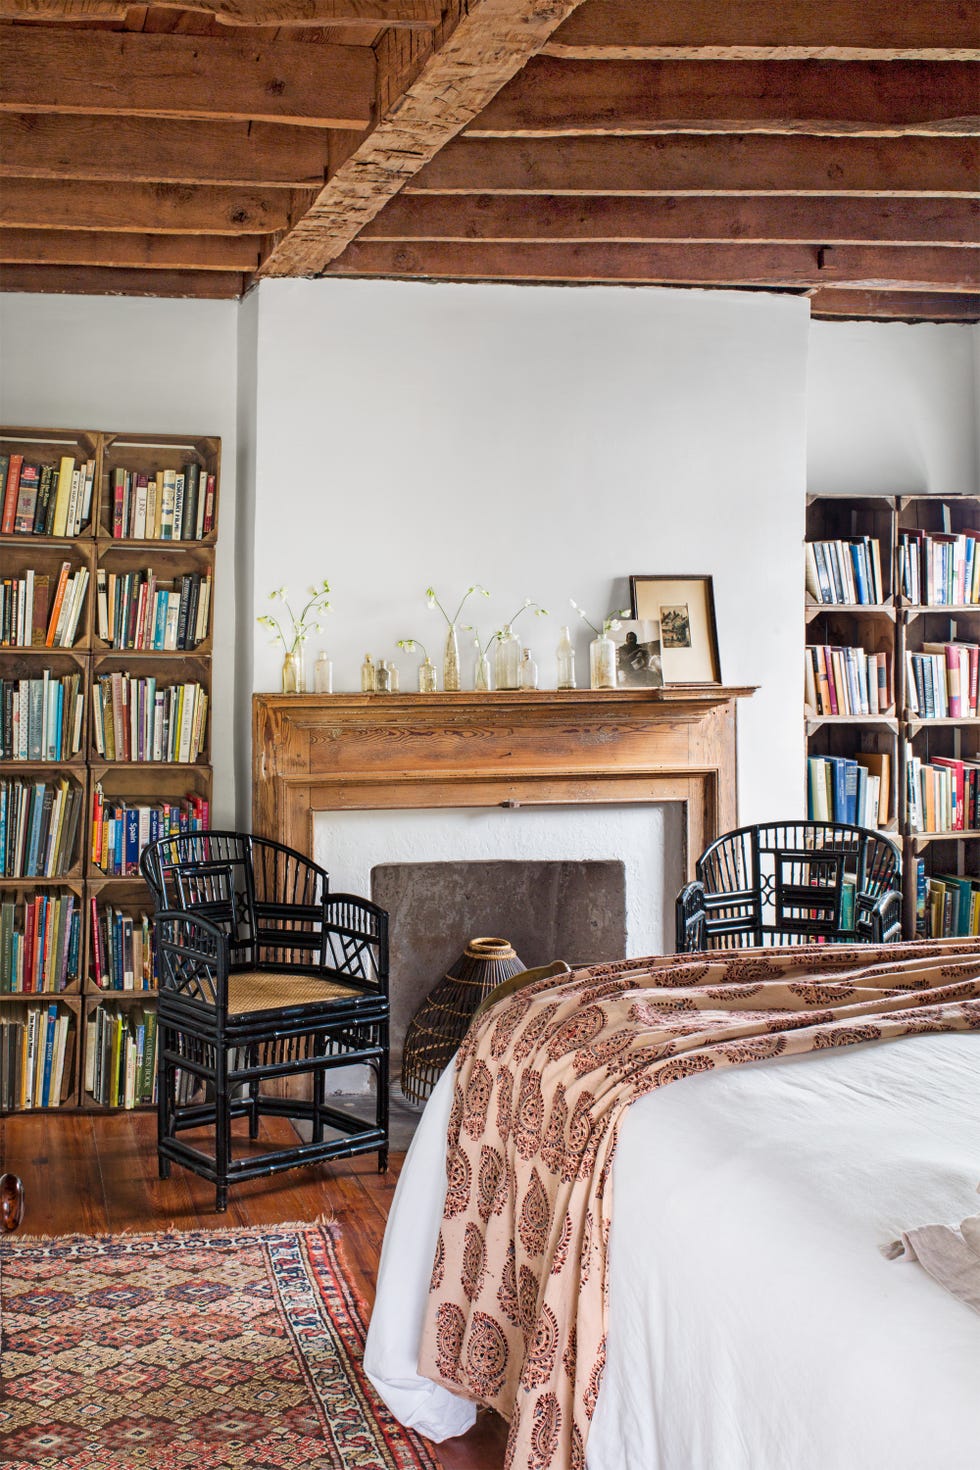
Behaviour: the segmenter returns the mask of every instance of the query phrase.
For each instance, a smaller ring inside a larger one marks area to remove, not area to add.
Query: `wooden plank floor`
[[[369,1305],[373,1303],[375,1276],[387,1213],[404,1155],[395,1153],[387,1176],[377,1174],[375,1155],[334,1164],[292,1170],[271,1178],[246,1181],[231,1188],[227,1214],[215,1214],[213,1185],[175,1165],[167,1182],[157,1178],[154,1114],[130,1112],[97,1116],[78,1114],[26,1114],[0,1118],[0,1167],[22,1176],[27,1201],[23,1231],[38,1234],[89,1234],[264,1225],[333,1217],[343,1228],[343,1248],[358,1290]],[[437,1447],[444,1470],[502,1470],[506,1428],[500,1417],[486,1411],[470,1433]],[[286,1122],[267,1120],[262,1138],[293,1137]]]

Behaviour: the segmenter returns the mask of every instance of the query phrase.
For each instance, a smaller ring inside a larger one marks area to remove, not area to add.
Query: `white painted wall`
[[[272,281],[259,287],[255,613],[264,609],[267,590],[284,583],[296,592],[323,575],[332,581],[334,608],[324,640],[335,659],[335,688],[357,688],[362,653],[398,656],[404,687],[412,685],[414,661],[394,648],[398,637],[416,636],[438,649],[445,629],[423,596],[429,582],[451,603],[474,581],[492,589],[493,604],[472,605],[485,636],[529,595],[554,612],[547,621],[524,620],[523,630],[539,656],[543,684],[551,684],[560,623],[575,621],[567,602],[573,596],[596,620],[628,599],[628,573],[709,572],[714,578],[724,679],[762,687],[740,712],[741,811],[747,820],[798,810],[801,799],[800,657],[807,305],[800,299],[753,294],[323,281]],[[280,658],[256,628],[255,687],[276,688]],[[578,636],[580,676],[585,678],[587,633]]]
[[[216,556],[213,679],[214,824],[232,822],[234,815],[234,717],[236,421],[235,417],[237,306],[234,302],[189,301],[6,293],[0,296],[0,421],[14,425],[219,435],[223,443],[219,542]]]
[[[977,326],[823,321],[812,323],[809,354],[807,455],[808,487],[813,494],[976,494],[980,488],[980,438],[978,434],[978,346],[980,330]]]

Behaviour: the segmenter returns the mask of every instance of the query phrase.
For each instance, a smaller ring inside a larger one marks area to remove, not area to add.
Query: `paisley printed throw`
[[[980,940],[888,946],[811,946],[627,961],[583,970],[560,982],[542,981],[493,1007],[473,1025],[460,1050],[448,1137],[446,1205],[435,1258],[419,1371],[453,1391],[494,1407],[510,1420],[507,1470],[584,1470],[586,1436],[599,1392],[605,1354],[606,1254],[612,1211],[611,1167],[619,1127],[628,1104],[657,1088],[697,1073],[772,1058],[923,1032],[980,1030]]]

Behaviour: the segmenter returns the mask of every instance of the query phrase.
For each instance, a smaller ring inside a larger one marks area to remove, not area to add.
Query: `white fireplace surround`
[[[329,871],[332,889],[370,896],[372,867],[382,863],[591,860],[622,860],[626,870],[627,955],[667,953],[673,949],[673,901],[684,880],[682,811],[676,804],[604,805],[579,806],[423,810],[363,811],[318,813],[314,820],[314,858]]]

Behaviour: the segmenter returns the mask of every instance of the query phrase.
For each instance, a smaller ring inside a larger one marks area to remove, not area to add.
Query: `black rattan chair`
[[[840,823],[802,821],[742,827],[715,840],[696,863],[696,879],[683,888],[676,902],[676,952],[807,943],[815,941],[889,943],[902,937],[901,855],[895,844],[877,831]]]
[[[361,897],[330,893],[327,873],[304,856],[277,843],[237,832],[204,832],[163,839],[146,847],[139,866],[154,895],[159,979],[158,1018],[158,1153],[161,1178],[175,1161],[215,1182],[217,1210],[226,1209],[228,1184],[300,1165],[377,1151],[380,1172],[388,1167],[389,1031],[387,913]],[[374,1118],[366,1119],[328,1102],[325,1087],[329,1070],[359,1064],[369,1065],[375,1080]],[[263,1114],[308,1123],[311,1139],[261,1152],[245,1147],[234,1157],[232,1120],[244,1116],[254,1144]],[[289,1085],[297,1077],[307,1078],[309,1097],[288,1096]],[[213,1148],[178,1137],[196,1129]]]

